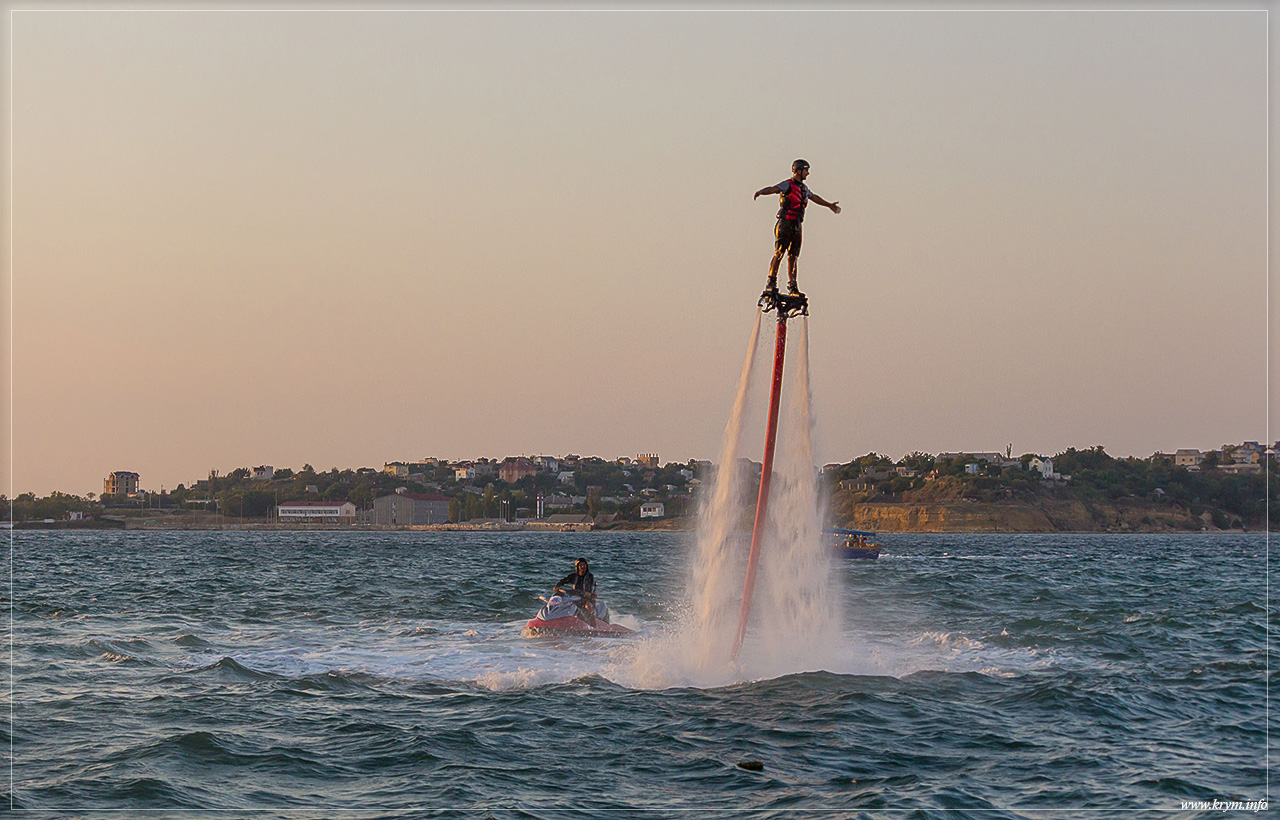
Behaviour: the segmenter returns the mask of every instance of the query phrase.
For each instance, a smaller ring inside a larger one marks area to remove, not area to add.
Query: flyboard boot
[[[762,293],[758,301],[758,306],[767,312],[770,305],[776,301],[778,295],[777,280],[776,275],[772,275],[767,280],[766,287]]]

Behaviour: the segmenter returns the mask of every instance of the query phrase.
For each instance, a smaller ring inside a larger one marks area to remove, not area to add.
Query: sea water
[[[18,532],[12,533],[12,711],[2,728],[12,764],[6,801],[37,816],[207,816],[354,817],[727,817],[864,816],[1103,817],[1135,809],[1165,816],[1222,816],[1182,809],[1184,802],[1268,799],[1267,539],[1259,535],[884,535],[881,560],[833,563],[829,588],[839,597],[835,636],[801,668],[752,670],[701,684],[679,667],[659,675],[660,650],[689,623],[688,578],[698,533]],[[590,558],[603,598],[636,635],[626,639],[523,639],[519,633],[547,590],[581,555]],[[753,626],[743,652],[760,654],[768,636]],[[762,772],[737,767],[743,760],[763,763]]]

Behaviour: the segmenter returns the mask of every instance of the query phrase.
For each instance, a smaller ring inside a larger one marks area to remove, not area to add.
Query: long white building
[[[348,501],[298,501],[281,504],[276,507],[277,518],[282,522],[315,523],[346,523],[354,521],[356,514],[355,505]]]

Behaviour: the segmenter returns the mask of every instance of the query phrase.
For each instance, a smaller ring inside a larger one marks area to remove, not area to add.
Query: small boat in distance
[[[882,548],[868,540],[876,533],[838,528],[824,528],[824,534],[834,536],[834,550],[838,557],[877,560]]]

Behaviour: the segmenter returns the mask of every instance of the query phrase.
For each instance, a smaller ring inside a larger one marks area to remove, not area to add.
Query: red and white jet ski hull
[[[522,632],[524,637],[535,637],[543,635],[567,635],[615,637],[634,633],[632,630],[617,624],[606,623],[598,619],[595,628],[577,616],[570,616],[548,620],[544,620],[536,617],[528,621]]]

